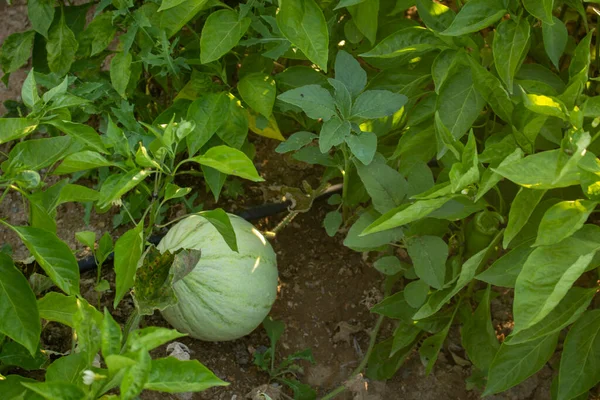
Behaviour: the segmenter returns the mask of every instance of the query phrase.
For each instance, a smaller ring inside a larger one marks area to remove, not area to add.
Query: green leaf
[[[340,50],[337,55],[335,62],[335,79],[343,83],[350,93],[353,98],[357,97],[365,87],[367,82],[367,75],[360,65],[360,63],[346,51]]]
[[[125,370],[120,386],[120,394],[122,399],[134,399],[141,393],[147,381],[151,368],[151,358],[149,354],[146,350],[141,350],[136,354],[134,356],[136,361],[135,364]]]
[[[502,85],[499,79],[471,58],[469,57],[469,61],[471,65],[471,69],[474,86],[479,93],[491,107],[495,114],[507,122],[511,121],[514,108],[513,104],[506,89]]]
[[[407,28],[401,29],[393,33],[385,38],[371,50],[365,53],[360,54],[361,57],[367,57],[389,58],[398,57],[409,53],[420,52],[447,47],[447,44],[436,36],[433,32],[425,28],[418,26],[413,26]]]
[[[475,88],[470,70],[461,70],[448,77],[441,86],[437,102],[437,108],[442,122],[450,131],[453,137],[457,139],[461,138],[473,124],[478,117],[485,104],[483,99]]]
[[[323,224],[325,228],[327,234],[331,237],[335,236],[341,225],[343,221],[342,215],[338,210],[332,211],[327,213],[324,220]]]
[[[35,78],[35,74],[33,69],[31,69],[28,74],[25,80],[21,89],[21,95],[23,102],[26,106],[30,108],[34,108],[35,104],[40,100],[37,85]]]
[[[503,343],[495,356],[489,371],[487,383],[483,396],[498,393],[506,390],[520,383],[541,369],[551,357],[555,350],[558,339],[558,333],[545,336],[542,340],[532,341],[513,346]]]
[[[309,118],[327,120],[336,114],[335,104],[334,100],[329,91],[316,84],[311,84],[287,91],[278,96],[279,100],[289,103],[301,108]]]
[[[371,163],[375,155],[377,148],[377,135],[372,132],[362,132],[358,135],[352,134],[345,136],[345,141],[348,145],[352,154],[362,163],[366,165]]]
[[[83,34],[82,41],[91,43],[90,55],[93,56],[99,54],[109,46],[115,35],[117,30],[116,26],[113,26],[113,15],[110,13],[103,13],[94,18],[86,28]]]
[[[404,292],[402,291],[387,297],[382,301],[371,308],[371,312],[394,319],[398,319],[407,323],[413,323],[413,315],[417,309],[411,307],[406,300]]]
[[[402,271],[404,268],[402,264],[399,259],[395,256],[385,256],[378,259],[373,265],[373,267],[383,274],[388,275],[394,275]]]
[[[73,328],[73,316],[77,311],[77,298],[73,296],[66,296],[57,292],[49,292],[42,298],[38,300],[38,309],[40,318],[50,321],[55,321]]]
[[[15,33],[7,37],[4,41],[0,55],[0,64],[2,65],[2,69],[5,74],[9,74],[16,71],[27,63],[31,55],[35,33],[34,31],[27,31],[25,32]]]
[[[445,285],[446,264],[446,260],[448,256],[448,245],[440,237],[434,236],[418,236],[407,240],[407,251],[412,260],[417,276],[429,285],[437,289],[441,289]]]
[[[39,400],[43,400],[44,398],[36,393],[23,386],[22,383],[36,383],[37,381],[33,379],[27,378],[20,375],[13,374],[4,376],[0,381],[0,390],[4,396],[8,399],[16,399]]]
[[[56,360],[47,368],[45,378],[46,382],[66,382],[77,385],[81,382],[82,372],[87,366],[87,354],[83,352],[78,353],[74,353],[61,357]]]
[[[423,305],[426,300],[430,287],[424,280],[418,279],[407,284],[404,289],[405,297],[408,304],[412,307],[416,309]]]
[[[419,16],[428,28],[437,31],[443,31],[449,27],[456,15],[454,11],[445,5],[429,0],[416,0],[416,5]]]
[[[405,225],[423,218],[441,207],[451,199],[450,197],[441,197],[441,198],[426,200],[421,200],[407,206],[402,205],[395,209],[391,210],[366,227],[361,234],[361,236],[370,234]]]
[[[35,131],[38,125],[36,121],[31,120],[28,118],[0,118],[0,144],[4,143],[24,137]]]
[[[354,24],[363,35],[369,40],[372,45],[375,43],[378,29],[378,21],[380,5],[380,0],[365,0],[355,5],[347,6],[348,11],[352,17]]]
[[[178,32],[203,9],[209,4],[208,0],[185,0],[176,6],[163,11],[160,14],[160,28],[165,29],[168,37],[171,37]]]
[[[345,246],[357,251],[364,251],[378,248],[391,242],[395,242],[403,238],[403,230],[400,228],[391,229],[384,232],[375,233],[364,236],[359,236],[364,229],[375,221],[380,214],[373,210],[369,210],[361,214],[358,220],[351,227],[343,243]]]
[[[89,247],[92,252],[94,251],[95,247],[96,237],[96,233],[93,231],[79,231],[81,232],[76,232],[75,235],[76,240],[85,246]]]
[[[394,333],[393,340],[393,344],[391,349],[390,356],[394,355],[399,351],[406,347],[411,346],[420,335],[421,329],[412,323],[408,323],[400,322]]]
[[[441,32],[442,35],[455,36],[460,36],[479,31],[498,21],[506,12],[503,1],[499,0],[471,0],[466,2],[454,19],[449,27],[445,31]]]
[[[110,206],[113,202],[117,201],[126,193],[142,182],[151,172],[147,170],[142,170],[134,169],[124,174],[118,174],[110,175],[103,184],[100,190],[100,194],[97,202],[97,206],[102,209]]]
[[[276,88],[275,81],[270,75],[262,73],[253,73],[244,76],[238,83],[237,87],[243,100],[253,109],[267,118],[271,116],[276,96]]]
[[[65,133],[86,146],[100,153],[107,154],[108,152],[97,132],[91,127],[89,125],[76,123],[62,120],[52,120],[47,122],[61,131]]]
[[[334,116],[324,123],[321,128],[319,135],[319,148],[322,153],[328,153],[330,149],[343,143],[346,136],[350,135],[351,129],[350,121],[342,120],[336,116]]]
[[[78,47],[78,42],[74,34],[65,22],[65,17],[63,12],[59,21],[53,24],[48,34],[48,40],[46,46],[46,50],[48,54],[48,65],[51,71],[60,76],[64,75],[69,71],[74,60]]]
[[[556,204],[546,211],[539,226],[537,239],[533,246],[548,245],[553,245],[568,237],[581,228],[595,208],[599,203],[587,200],[576,200],[572,201],[564,201]]]
[[[572,399],[574,396],[585,393],[596,385],[600,380],[600,366],[598,362],[600,355],[600,310],[589,310],[576,322],[570,330],[566,338],[563,349],[560,365],[558,381],[558,399],[563,400]]]
[[[102,314],[92,306],[91,306],[84,300],[78,299],[76,303],[77,307],[77,311],[73,316],[73,328],[75,332],[79,351],[86,354],[88,366],[92,364],[96,354],[101,350],[101,338]]]
[[[27,280],[15,266],[9,256],[0,252],[0,296],[3,300],[0,303],[0,314],[2,317],[0,320],[0,332],[21,344],[34,356],[39,345],[39,339],[41,332],[41,326],[35,296],[30,287]]]
[[[546,190],[535,190],[522,187],[513,200],[511,207],[509,211],[508,222],[503,240],[503,247],[506,249],[512,241],[526,224],[536,207],[545,194]]]
[[[528,12],[535,17],[541,20],[547,24],[553,24],[553,17],[552,13],[554,0],[523,0],[523,5]]]
[[[198,214],[206,219],[210,223],[216,228],[232,251],[237,252],[238,250],[236,235],[232,225],[228,214],[223,210],[219,208],[213,210],[203,211]]]
[[[552,246],[542,246],[535,249],[524,264],[522,272],[518,276],[515,287],[515,298],[513,308],[515,325],[514,332],[525,329],[537,323],[547,316],[561,300],[590,263],[596,251],[600,250],[600,228],[592,225],[586,225],[572,236]]]
[[[342,82],[335,79],[329,78],[328,81],[330,85],[334,88],[334,95],[335,103],[341,115],[345,118],[349,117],[352,105],[352,100],[351,95],[349,91],[346,86]]]
[[[580,318],[591,302],[595,294],[595,289],[586,289],[573,286],[557,306],[541,321],[529,328],[510,335],[505,342],[510,345],[514,345],[534,340],[539,340],[544,336],[560,331]]]
[[[200,57],[202,64],[205,64],[217,60],[226,54],[238,44],[239,40],[243,37],[251,23],[251,19],[247,17],[239,19],[237,12],[231,10],[224,9],[213,12],[209,15],[203,28],[200,39],[200,48],[201,50]]]
[[[188,159],[215,169],[225,174],[238,176],[256,182],[265,180],[259,176],[252,162],[242,151],[226,146],[221,145],[210,148],[204,155],[198,156]]]
[[[180,4],[186,1],[184,0],[163,0],[157,12],[159,12],[175,7]]]
[[[491,168],[486,169],[481,178],[475,201],[479,201],[484,195],[495,187],[502,179],[502,178],[499,174],[495,173]],[[519,159],[523,158],[524,154],[520,148],[516,148],[513,152],[508,155],[499,165],[511,163]]]
[[[430,374],[437,359],[440,351],[445,340],[448,335],[452,323],[452,319],[450,321],[445,327],[445,328],[424,340],[419,349],[419,355],[422,363],[425,367],[425,374],[426,376]]]
[[[550,96],[531,94],[525,94],[523,91],[523,103],[526,108],[536,113],[559,118],[567,122],[568,119],[565,105],[558,99]]]
[[[228,384],[218,378],[207,368],[196,360],[180,361],[173,357],[151,360],[151,368],[148,379],[144,385],[144,389],[170,393],[194,392],[203,391],[211,387],[220,386],[227,386]]]
[[[470,185],[479,182],[479,166],[475,136],[471,130],[469,134],[468,141],[464,148],[462,155],[462,161],[459,163],[454,163],[451,168],[449,174],[452,192],[455,193]]]
[[[365,1],[366,0],[340,0],[340,1],[334,9],[335,10],[337,10],[344,7],[349,7],[354,5],[359,4]]]
[[[505,84],[509,92],[512,93],[514,76],[523,60],[524,56],[527,51],[528,43],[530,35],[530,23],[524,18],[520,18],[518,22],[508,19],[501,22],[498,26],[495,33],[492,47],[495,65],[497,71],[500,78]]]
[[[559,63],[560,59],[567,45],[569,35],[566,26],[561,20],[556,17],[552,17],[553,25],[546,22],[542,22],[542,29],[544,46],[546,53],[556,68],[560,70]]]
[[[44,352],[43,354],[38,348],[33,356],[31,354],[25,347],[14,341],[6,341],[2,346],[0,353],[0,361],[3,365],[19,367],[28,371],[41,369],[48,361],[48,355]]]
[[[359,176],[373,202],[373,207],[382,214],[401,205],[406,198],[408,190],[408,184],[402,175],[397,171],[386,164],[385,158],[380,155],[375,157],[369,165],[365,165],[358,161],[354,163]]]
[[[40,395],[45,399],[50,400],[80,400],[86,397],[82,389],[73,383],[61,382],[38,382],[34,383],[22,382],[22,385],[34,392]]]
[[[190,187],[182,188],[174,184],[169,183],[166,185],[164,199],[166,201],[171,199],[180,198],[185,196],[191,192],[192,188]]]
[[[278,26],[281,32],[291,43],[299,48],[306,56],[311,61],[317,65],[325,72],[327,72],[329,47],[329,34],[326,20],[321,9],[314,0],[281,0],[279,10],[276,17]]]
[[[68,294],[79,294],[79,268],[76,260],[68,246],[53,233],[37,228],[21,226],[9,226],[20,238],[39,264],[58,287]]]
[[[189,154],[194,155],[205,145],[224,122],[229,112],[229,102],[225,92],[211,93],[202,95],[189,106],[186,119],[195,122],[195,128],[193,132],[186,137]]]
[[[527,188],[544,189],[548,189],[566,187],[579,184],[579,172],[576,166],[566,163],[562,169],[558,167],[561,156],[562,150],[558,149],[536,153],[514,162],[494,169],[495,172],[516,183]]]
[[[127,351],[134,352],[141,350],[150,351],[173,340],[186,336],[187,335],[172,329],[151,326],[135,330],[131,333],[127,339],[126,347]]]
[[[491,287],[489,284],[484,295],[473,315],[466,319],[461,331],[461,335],[462,345],[465,349],[469,358],[477,368],[483,371],[487,371],[492,363],[494,357],[500,346],[492,323],[490,307]]]
[[[366,375],[368,378],[378,380],[386,380],[392,378],[407,358],[412,352],[418,338],[407,346],[396,351],[393,356],[390,356],[393,348],[393,338],[389,338],[375,345],[368,359]]]
[[[514,288],[516,283],[517,278],[520,273],[525,262],[534,249],[531,245],[533,241],[529,240],[516,247],[498,259],[487,269],[475,277],[477,279],[489,283],[496,286]],[[506,238],[506,231],[504,236]]]
[[[99,153],[94,151],[81,151],[67,156],[57,168],[53,172],[53,174],[58,175],[69,174],[75,172],[115,165]]]
[[[116,285],[115,296],[113,304],[115,309],[120,301],[133,285],[136,270],[142,254],[143,248],[143,224],[139,223],[136,227],[131,229],[126,232],[116,241],[114,251],[114,265],[116,277],[115,279]]]
[[[55,13],[54,0],[30,0],[27,2],[28,14],[29,20],[34,30],[48,39],[48,31],[53,21]]]
[[[367,90],[358,96],[353,105],[350,118],[359,121],[366,119],[373,119],[380,118],[392,115],[403,107],[409,99],[406,96],[385,90]]]
[[[127,52],[119,52],[112,58],[110,66],[110,77],[112,85],[120,96],[125,99],[127,98],[126,92],[131,76],[131,66],[133,58],[131,53]]]
[[[121,328],[117,322],[113,318],[106,307],[104,310],[104,315],[101,332],[101,345],[102,355],[105,359],[111,355],[120,354],[122,343],[122,335]]]

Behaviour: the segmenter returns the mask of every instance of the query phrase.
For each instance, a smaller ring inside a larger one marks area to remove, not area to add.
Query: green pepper
[[[465,258],[467,259],[471,257],[488,246],[499,230],[504,220],[500,214],[492,211],[485,210],[476,214],[468,223],[465,230]]]

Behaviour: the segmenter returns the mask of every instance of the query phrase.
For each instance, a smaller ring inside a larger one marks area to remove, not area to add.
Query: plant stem
[[[376,341],[377,335],[381,327],[384,317],[382,314],[378,318],[374,327],[370,334],[370,338],[369,345],[364,357],[361,362],[358,366],[352,373],[346,381],[349,381],[359,374],[366,366],[371,353],[375,345]],[[341,385],[320,399],[322,400],[326,400],[335,398],[335,396],[345,391],[348,388],[344,385]]]
[[[343,182],[342,195],[342,209],[343,221],[346,222],[348,218],[348,207],[346,202],[348,189],[348,172],[350,165],[350,161],[347,152],[345,144],[342,144],[341,148],[344,158]]]

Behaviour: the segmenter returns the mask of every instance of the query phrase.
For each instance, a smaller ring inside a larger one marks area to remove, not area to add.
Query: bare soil
[[[368,333],[376,320],[368,308],[381,299],[382,276],[370,265],[374,255],[365,255],[351,251],[342,245],[343,233],[332,238],[328,237],[321,225],[329,206],[320,204],[307,213],[299,216],[272,241],[278,260],[280,276],[280,293],[272,311],[273,318],[285,321],[287,328],[277,351],[280,357],[310,347],[316,360],[316,365],[305,365],[305,372],[299,379],[317,389],[321,396],[343,383],[362,358],[368,346]],[[354,391],[341,394],[336,399],[371,400],[405,400],[479,399],[478,391],[467,391],[465,381],[472,369],[461,348],[459,330],[454,328],[442,351],[433,372],[427,376],[416,352],[412,354],[393,379],[387,382],[355,382]],[[255,388],[268,383],[268,376],[252,364],[252,352],[269,343],[266,335],[260,327],[250,335],[232,342],[210,343],[187,338],[179,340],[190,348],[192,359],[198,359],[223,379],[231,383],[228,387],[213,389],[193,395],[191,399],[242,400]],[[272,187],[281,185],[300,186],[303,179],[316,185],[320,171],[294,163],[273,151],[277,143],[261,138],[253,137],[259,153],[256,158],[266,183],[245,187],[246,195],[235,200],[226,199],[218,205],[229,211],[277,200]],[[68,204],[60,207],[57,215],[59,236],[81,255],[85,250],[74,239],[75,232],[82,230],[95,230],[98,236],[109,230],[116,238],[121,232],[112,230],[112,213],[101,215],[92,214],[91,226],[84,225],[82,206]],[[542,400],[550,399],[551,367],[549,362],[539,373],[508,392],[489,399]],[[27,26],[26,7],[21,5],[8,7],[0,0],[0,44],[11,33],[24,30]],[[70,348],[70,330],[52,322],[43,330],[43,347],[62,353]],[[0,207],[0,216],[16,224],[27,224],[27,205],[17,194],[8,195]],[[493,319],[499,333],[508,333],[512,314],[510,293],[504,293],[492,303]],[[20,87],[26,71],[18,71],[11,76],[8,90],[0,84],[0,102],[8,99],[19,100]],[[27,251],[12,234],[2,227],[0,231],[0,244],[10,243],[18,257],[25,258]],[[95,272],[82,275],[82,294],[94,305],[97,299],[94,290]],[[132,299],[127,297],[113,313],[118,322],[124,323],[133,307]],[[282,215],[265,219],[257,224],[261,229],[271,229],[282,219]],[[175,399],[174,395],[144,392],[142,399]],[[159,314],[144,320],[143,325],[168,325]],[[106,267],[102,275],[114,285],[114,272]],[[381,335],[390,335],[393,330],[393,322],[386,322]],[[166,356],[164,347],[155,351],[154,356]],[[110,294],[102,300],[102,305],[111,306]],[[197,182],[197,191],[205,192],[203,185]]]

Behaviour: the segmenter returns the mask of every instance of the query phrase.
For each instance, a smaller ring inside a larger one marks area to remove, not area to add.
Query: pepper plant
[[[468,384],[488,395],[509,389],[540,370],[560,348],[553,388],[554,399],[584,397],[600,378],[600,315],[597,302],[600,231],[593,218],[598,202],[600,101],[598,95],[598,4],[576,0],[471,0],[448,3],[429,0],[252,0],[226,3],[203,0],[106,0],[76,6],[51,0],[29,0],[28,13],[32,29],[6,38],[0,58],[4,79],[30,61],[31,68],[20,99],[0,121],[0,143],[5,144],[0,182],[4,195],[15,190],[27,199],[30,211],[29,226],[7,226],[18,234],[49,279],[81,310],[87,310],[79,293],[79,274],[73,252],[56,237],[56,207],[65,202],[81,202],[90,213],[121,207],[115,222],[131,228],[114,243],[116,282],[114,307],[131,290],[144,296],[126,328],[117,370],[102,349],[104,359],[112,384],[121,384],[121,397],[136,396],[141,387],[130,390],[124,377],[134,375],[149,388],[155,373],[148,369],[147,349],[136,328],[139,316],[167,304],[150,296],[155,292],[144,274],[152,249],[145,251],[147,239],[165,223],[167,207],[179,198],[191,210],[199,188],[182,183],[185,175],[202,177],[201,189],[218,199],[228,175],[261,181],[252,161],[255,151],[248,131],[282,142],[275,150],[297,160],[325,167],[319,191],[330,183],[344,182],[342,194],[328,199],[337,209],[328,213],[323,223],[329,235],[344,235],[344,246],[378,256],[373,265],[385,276],[383,301],[371,309],[378,317],[366,357],[356,370],[374,379],[390,379],[415,348],[429,374],[451,329],[459,329],[466,358],[475,366]],[[2,322],[2,354],[20,354],[38,369],[40,319],[53,320],[40,306],[51,291],[38,301],[9,256],[2,255],[2,300]],[[89,369],[105,332],[115,332],[110,316],[95,311],[77,311],[83,321],[100,320],[89,341],[74,321],[82,362],[68,362],[77,374]],[[513,296],[514,329],[499,341],[489,306],[500,288]],[[0,385],[36,391],[19,376],[10,374]],[[227,217],[219,210],[204,213],[227,235]],[[377,335],[385,317],[392,319],[396,330],[390,338]],[[100,266],[112,246],[102,239],[95,255]],[[53,385],[52,365],[80,352],[55,360],[47,370],[43,393]],[[101,393],[94,384],[87,386],[87,397]],[[96,238],[80,233],[80,240],[92,245]],[[342,385],[324,398],[331,398],[345,389]],[[86,374],[89,383],[98,375]]]

